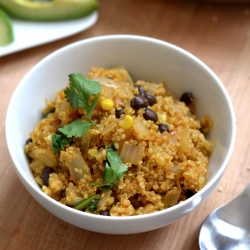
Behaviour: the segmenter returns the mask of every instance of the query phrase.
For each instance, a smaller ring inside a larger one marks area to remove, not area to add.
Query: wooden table
[[[198,234],[201,223],[212,210],[225,203],[241,192],[250,179],[250,83],[250,3],[211,3],[199,1],[135,0],[100,0],[99,18],[96,24],[88,30],[67,38],[0,58],[0,94],[1,98],[0,127],[1,146],[0,151],[0,249],[22,249],[26,250],[33,249],[90,249],[111,250],[126,249],[189,250],[199,249],[198,244]],[[5,134],[5,118],[8,104],[12,94],[19,82],[30,69],[43,58],[52,52],[70,43],[86,38],[108,34],[134,34],[148,36],[164,40],[184,48],[205,62],[220,78],[231,96],[237,119],[237,137],[234,151],[229,165],[219,184],[208,199],[194,211],[171,225],[151,232],[132,235],[107,235],[86,231],[70,225],[52,215],[37,203],[29,194],[18,179],[6,147]]]

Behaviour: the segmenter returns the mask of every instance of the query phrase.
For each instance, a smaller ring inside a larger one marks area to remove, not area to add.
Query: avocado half
[[[74,19],[83,17],[89,15],[99,7],[99,3],[95,0],[60,0],[44,1],[44,2],[25,0],[0,0],[0,6],[10,15],[17,18],[22,19],[33,21],[58,21]]]
[[[0,8],[0,46],[5,46],[13,42],[14,38],[13,29],[11,21],[9,17],[5,12],[5,11]]]

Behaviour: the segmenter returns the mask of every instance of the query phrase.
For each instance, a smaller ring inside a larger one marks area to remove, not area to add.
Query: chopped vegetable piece
[[[181,189],[176,187],[172,188],[174,189],[168,191],[166,195],[162,197],[162,201],[164,205],[164,208],[167,208],[173,206],[177,204],[181,194]]]
[[[78,148],[72,146],[67,148],[65,149],[67,150],[61,151],[60,158],[60,159],[67,168],[68,168],[73,181],[76,183],[82,178],[85,178],[85,175],[89,176],[88,175],[90,174],[90,168],[89,168],[80,151]]]
[[[82,210],[88,207],[91,212],[94,212],[96,207],[96,205],[100,197],[100,195],[98,194],[96,194],[82,201],[78,204],[75,206],[73,207],[78,210]]]
[[[120,155],[120,156],[124,163],[125,162],[133,164],[137,164],[142,160],[144,151],[144,147],[140,145],[136,146],[128,143],[129,142],[125,142],[123,145]]]
[[[114,123],[112,123],[108,125],[101,131],[102,136],[103,135],[104,135],[108,133],[113,130],[116,126],[116,124]]]
[[[83,158],[86,158],[87,157],[90,144],[91,138],[91,131],[89,130],[87,131],[80,137],[75,138],[75,142],[79,142],[79,147],[82,154]]]
[[[143,138],[146,140],[150,138],[150,136],[149,129],[144,125],[142,121],[137,118],[134,119],[133,127],[137,134],[141,133],[143,134]]]

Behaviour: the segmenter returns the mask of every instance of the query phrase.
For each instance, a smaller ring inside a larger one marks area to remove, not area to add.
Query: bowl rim
[[[105,35],[88,38],[69,44],[58,49],[46,56],[30,69],[21,80],[14,91],[9,103],[6,114],[5,128],[5,132],[7,145],[15,170],[22,182],[25,182],[36,194],[57,207],[70,212],[78,214],[82,216],[87,216],[104,220],[108,220],[123,221],[143,219],[148,218],[152,218],[161,214],[167,214],[182,208],[194,201],[208,190],[212,188],[216,182],[220,179],[228,164],[233,151],[236,137],[236,120],[233,105],[226,88],[218,77],[207,65],[198,58],[186,50],[180,47],[165,41],[155,38],[138,35],[120,34],[118,35]],[[170,48],[183,54],[193,61],[194,61],[207,71],[222,91],[225,97],[230,113],[230,118],[232,122],[232,135],[228,151],[222,165],[220,167],[217,172],[207,184],[198,192],[188,199],[172,207],[148,214],[143,215],[115,217],[117,216],[99,216],[95,214],[86,213],[73,209],[62,204],[48,196],[37,187],[35,187],[35,183],[28,178],[18,159],[13,150],[13,144],[11,138],[10,124],[11,120],[11,114],[15,106],[14,100],[20,89],[24,86],[26,81],[35,70],[55,56],[76,46],[83,46],[90,43],[103,41],[104,40],[132,40],[151,43],[157,46],[162,45]],[[26,189],[29,191],[26,186],[25,184]]]

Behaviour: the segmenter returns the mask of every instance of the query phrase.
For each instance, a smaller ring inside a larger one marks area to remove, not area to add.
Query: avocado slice
[[[27,20],[34,21],[58,21],[74,19],[83,17],[89,15],[99,7],[99,3],[95,0],[61,0],[43,1],[15,0],[0,0],[0,6],[9,14],[14,17]]]
[[[9,17],[5,12],[5,11],[0,8],[0,46],[5,46],[13,42],[14,38],[13,29],[11,21]]]

